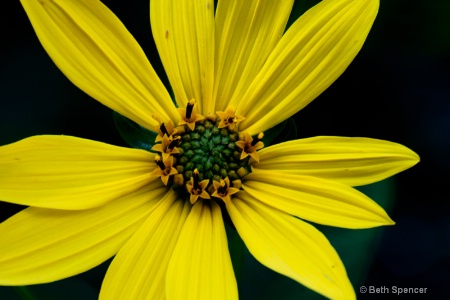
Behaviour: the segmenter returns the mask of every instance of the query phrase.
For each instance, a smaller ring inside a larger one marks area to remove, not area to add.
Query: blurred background
[[[389,140],[408,146],[420,155],[421,161],[417,166],[390,179],[361,189],[384,207],[397,224],[391,227],[355,231],[332,228],[319,227],[329,238],[342,258],[359,299],[380,299],[380,294],[359,293],[360,286],[427,288],[427,293],[417,295],[422,299],[450,299],[450,188],[450,2],[446,0],[421,1],[415,0],[381,0],[380,11],[364,47],[345,73],[327,90],[307,107],[294,116],[297,127],[297,138],[321,135],[362,136]],[[0,146],[34,135],[47,134],[71,135],[126,146],[115,127],[111,110],[96,102],[72,85],[56,67],[40,45],[19,1],[6,1],[0,12],[0,32],[1,36],[0,61]],[[245,252],[239,284],[241,299],[323,299],[293,281],[269,271]],[[32,286],[28,289],[0,287],[0,299],[96,299],[107,262],[94,270],[53,284]],[[105,4],[119,17],[141,45],[160,76],[166,80],[150,31],[148,8],[148,0],[136,0],[132,3],[118,0],[104,0]],[[318,1],[302,0],[295,3],[291,21],[295,20],[303,11]],[[0,221],[23,208],[0,202]]]

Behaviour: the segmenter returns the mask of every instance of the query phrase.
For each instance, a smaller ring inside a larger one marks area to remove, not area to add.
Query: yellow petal
[[[253,168],[270,170],[287,174],[308,175],[335,180],[347,185],[356,186],[364,185],[376,182],[392,176],[413,166],[419,162],[418,155],[403,145],[387,141],[367,138],[358,138],[323,136],[290,141],[265,148],[259,151],[260,162],[253,164]]]
[[[151,130],[159,124],[150,116],[156,112],[164,119],[171,119],[176,122],[179,117],[168,93],[147,59],[143,51],[135,40],[116,16],[98,0],[75,1],[53,0],[20,0],[42,45],[60,70],[77,86],[92,97],[107,106],[130,119]]]
[[[90,269],[112,257],[137,229],[151,212],[157,202],[167,190],[160,181],[155,182],[105,205],[100,207],[81,211],[66,211],[31,207],[22,211],[0,224],[0,285],[25,285],[50,282],[72,276]]]
[[[248,130],[251,136],[272,127],[299,111],[328,87],[342,74],[361,48],[372,25],[378,10],[379,0],[324,0],[309,10],[291,26],[272,52],[264,66],[249,88],[236,110],[240,114],[247,118],[240,124],[240,130]]]
[[[151,0],[150,5],[150,16],[153,35],[163,64],[174,92],[178,106],[184,108],[192,98],[197,101],[199,114],[205,115],[209,112],[214,113],[212,98],[214,71],[214,1],[210,0]]]
[[[241,0],[228,0],[219,2],[216,12],[216,39],[215,76],[214,97],[216,104],[215,110],[223,111],[230,105],[237,107],[237,101],[243,99],[242,97],[247,90],[283,34],[294,1],[290,0],[277,1]]]
[[[359,191],[346,185],[332,181],[309,176],[285,174],[266,170],[255,169],[252,173],[247,176],[243,185],[245,191],[262,202],[273,207],[306,220],[326,225],[355,229],[360,228],[367,228],[385,225],[390,225],[394,224],[382,207]]]
[[[13,203],[31,206],[61,209],[85,209],[95,207],[134,191],[158,178],[150,175],[156,166],[154,162],[154,154],[141,150],[114,146],[99,142],[68,136],[34,136],[12,144],[0,147],[0,199]]]
[[[180,235],[168,268],[166,286],[167,299],[182,300],[195,300],[202,299],[227,300],[238,299],[237,286],[228,249],[227,239],[220,208],[218,204],[212,201],[204,201],[199,199],[193,206]]]
[[[349,281],[344,267],[338,255],[325,236],[312,226],[294,217],[264,204],[253,198],[245,192],[240,192],[233,200],[226,203],[228,212],[240,236],[253,256],[265,266],[298,282],[330,299],[340,299],[345,300],[356,299],[353,289]]]
[[[180,199],[176,199],[176,192],[170,191],[159,203],[159,204],[147,218],[143,225],[139,229],[127,242],[120,250],[109,267],[102,285],[100,299],[150,299],[165,299],[165,282],[167,266],[171,257],[180,232],[189,213],[190,207],[189,202]]]

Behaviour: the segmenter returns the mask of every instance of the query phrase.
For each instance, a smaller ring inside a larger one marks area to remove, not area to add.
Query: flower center
[[[178,127],[174,127],[172,123],[164,123],[155,117],[160,123],[158,129],[159,135],[156,139],[157,144],[153,146],[152,150],[160,152],[162,157],[158,156],[156,163],[158,167],[152,174],[160,177],[166,185],[170,183],[175,190],[185,194],[186,198],[190,198],[191,203],[195,203],[199,197],[206,199],[213,197],[225,200],[230,199],[230,195],[238,192],[241,186],[241,179],[251,172],[250,160],[258,157],[256,151],[263,147],[261,140],[262,134],[253,140],[247,133],[240,133],[236,124],[245,118],[235,115],[233,110],[228,109],[225,113],[221,112],[216,113],[222,118],[215,116],[203,117],[195,112],[195,100],[190,100],[185,109],[179,109],[181,119]],[[248,153],[250,148],[255,153]],[[173,181],[168,177],[173,176]]]
[[[182,142],[179,149],[181,153],[176,167],[178,172],[183,174],[186,180],[190,179],[193,170],[198,168],[200,180],[207,179],[219,181],[222,178],[228,177],[232,180],[243,178],[242,174],[246,174],[245,170],[250,171],[248,163],[248,159],[240,160],[240,153],[235,143],[238,139],[238,132],[230,130],[226,128],[219,129],[217,125],[208,120],[197,124],[194,131],[187,132],[181,135]],[[237,171],[242,168],[243,170],[239,171],[241,178]]]

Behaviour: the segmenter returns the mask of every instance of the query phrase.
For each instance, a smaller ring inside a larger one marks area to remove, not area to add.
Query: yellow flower
[[[347,228],[363,228],[394,224],[385,211],[369,198],[351,187],[379,181],[415,165],[419,159],[415,153],[400,144],[365,138],[319,137],[291,141],[264,148],[257,135],[296,113],[321,93],[345,70],[362,46],[378,10],[379,0],[325,0],[313,7],[284,32],[293,1],[220,0],[215,11],[213,0],[151,0],[150,7],[152,32],[178,105],[178,110],[137,43],[116,16],[97,0],[21,0],[40,41],[54,62],[74,84],[101,103],[158,134],[156,154],[68,136],[35,136],[0,148],[0,200],[29,206],[0,225],[0,285],[25,285],[55,281],[88,270],[115,255],[104,280],[100,299],[237,299],[238,291],[229,255],[221,209],[218,203],[222,202],[239,234],[254,257],[266,266],[329,298],[336,299],[355,299],[355,294],[340,258],[325,237],[306,221]]]

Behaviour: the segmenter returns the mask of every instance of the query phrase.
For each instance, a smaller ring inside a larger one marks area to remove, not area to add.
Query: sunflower
[[[219,1],[216,10],[212,0],[151,0],[150,7],[152,33],[174,94],[173,101],[136,41],[112,12],[98,0],[21,0],[42,45],[61,71],[78,87],[95,99],[155,134],[152,151],[121,147],[69,136],[35,136],[0,148],[0,200],[30,206],[0,224],[0,285],[24,285],[51,282],[86,271],[115,256],[104,279],[100,299],[237,299],[238,292],[227,244],[223,214],[227,214],[252,255],[264,265],[331,299],[354,299],[355,294],[339,256],[322,233],[305,221],[347,228],[365,228],[394,224],[386,212],[372,200],[352,187],[376,182],[413,166],[420,158],[403,145],[368,138],[316,137],[290,141],[264,148],[264,132],[296,113],[321,93],[345,70],[362,46],[378,10],[379,0],[324,0],[309,10],[284,32],[294,0],[277,1],[239,0]]]

